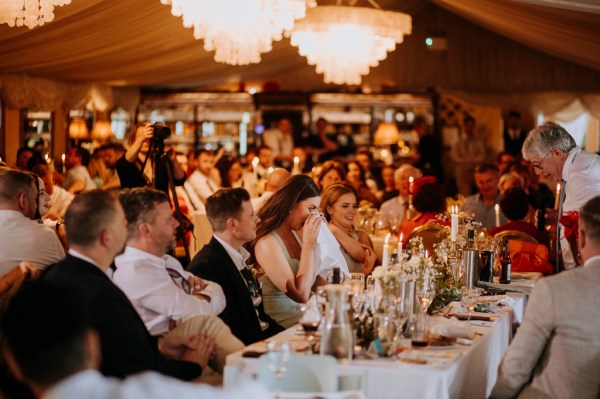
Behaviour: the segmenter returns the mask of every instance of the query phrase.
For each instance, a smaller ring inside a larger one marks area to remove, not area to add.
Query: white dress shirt
[[[380,212],[383,216],[384,228],[390,228],[389,224],[390,218],[386,216],[390,213],[397,215],[398,219],[397,218],[398,227],[401,222],[405,219],[407,207],[408,203],[400,196],[396,196],[387,201],[382,204],[380,208]]]
[[[188,177],[187,182],[194,190],[196,194],[203,203],[205,203],[207,198],[215,192],[220,188],[218,184],[211,180],[210,177],[203,174],[200,171],[196,170]]]
[[[272,154],[275,158],[280,155],[289,156],[291,155],[294,145],[294,141],[293,137],[291,133],[284,133],[278,129],[270,129],[265,131],[263,135],[263,140],[264,144],[268,146],[272,150]]]
[[[584,151],[577,147],[570,151],[563,167],[562,178],[566,181],[565,190],[565,198],[562,208],[563,212],[574,211],[578,211],[586,202],[600,194],[600,156],[590,152]],[[568,270],[576,265],[572,254],[567,239],[561,237],[561,245],[564,267]]]
[[[55,185],[53,188],[53,192],[50,199],[50,205],[48,213],[58,215],[63,218],[68,207],[74,198],[74,194],[70,193],[63,188]]]
[[[230,389],[217,388],[206,384],[194,384],[181,381],[153,372],[146,372],[130,376],[123,380],[105,377],[96,370],[86,370],[77,373],[63,380],[44,392],[40,399],[137,399],[141,398],[150,399],[176,398],[181,399],[229,399],[262,398],[268,397],[266,390],[258,383],[245,383]]]
[[[208,285],[201,293],[206,296],[210,297],[210,302],[191,294],[187,294],[180,285],[180,281],[175,282],[168,273],[167,268],[175,269],[187,280],[192,274],[184,270],[180,263],[173,257],[165,254],[160,257],[155,256],[147,252],[128,246],[123,254],[116,257],[115,262],[117,269],[114,273],[113,278],[114,283],[122,289],[140,315],[151,335],[160,335],[169,331],[169,320],[180,322],[192,316],[199,314],[212,314],[217,315],[224,310],[226,303],[225,297],[221,287],[216,283],[205,281]]]
[[[24,216],[21,212],[10,210],[0,210],[0,276],[5,274],[20,263],[22,261],[28,261],[35,267],[41,270],[52,264],[62,260],[65,256],[64,250],[59,240],[55,231],[48,227]]]
[[[92,179],[86,167],[82,165],[79,165],[69,170],[67,174],[66,179],[64,183],[64,187],[67,191],[75,181],[81,180],[85,183],[84,187],[82,191],[89,191],[98,188]]]

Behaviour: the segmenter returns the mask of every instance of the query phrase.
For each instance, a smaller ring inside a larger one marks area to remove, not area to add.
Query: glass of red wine
[[[320,325],[322,319],[322,315],[320,310],[318,306],[316,305],[316,301],[313,300],[306,304],[301,307],[302,315],[300,322],[306,336],[309,345],[310,351],[314,353],[314,339]]]

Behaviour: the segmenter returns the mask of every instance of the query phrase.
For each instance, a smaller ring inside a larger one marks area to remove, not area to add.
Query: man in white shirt
[[[600,320],[597,316],[600,305],[599,289],[600,285],[600,196],[596,196],[581,207],[579,221],[579,248],[585,266],[538,280],[528,301],[523,321],[501,363],[496,384],[492,392],[492,398],[599,398],[600,391]]]
[[[32,174],[14,169],[0,169],[0,276],[8,272],[22,261],[28,261],[38,269],[44,269],[49,265],[59,261],[65,257],[65,253],[56,233],[52,229],[33,220],[37,206],[37,181]]]
[[[69,192],[73,194],[77,194],[84,191],[88,191],[97,188],[96,184],[92,180],[88,171],[87,166],[91,157],[88,151],[80,147],[73,147],[68,152],[65,159],[65,163],[68,169],[68,171],[63,187]]]
[[[137,188],[123,191],[119,197],[124,209],[128,224],[128,239],[125,252],[115,258],[116,270],[113,275],[113,282],[122,289],[136,309],[150,333],[155,336],[171,335],[205,334],[215,339],[215,360],[211,365],[216,371],[221,372],[227,355],[243,348],[243,344],[232,335],[230,329],[216,316],[226,307],[224,292],[218,284],[203,280],[184,270],[180,263],[167,253],[176,243],[176,230],[179,224],[173,216],[169,200],[165,193],[149,188]]]
[[[211,172],[214,167],[214,156],[210,151],[202,149],[204,150],[200,150],[196,158],[196,170],[188,177],[187,182],[193,189],[198,198],[199,198],[204,205],[206,199],[220,188],[218,183],[211,178]]]
[[[562,191],[561,196],[564,200],[560,205],[560,209],[563,213],[570,211],[578,211],[580,207],[593,197],[600,195],[600,157],[596,154],[580,150],[572,137],[564,128],[554,122],[546,122],[531,131],[524,143],[522,152],[523,158],[533,165],[536,173],[554,181],[562,182]],[[560,232],[564,269],[574,268],[575,262],[567,241]],[[557,223],[558,218],[557,211],[547,210],[547,223]],[[563,230],[559,223],[559,231]]]
[[[263,137],[263,143],[271,149],[275,158],[281,165],[286,166],[291,165],[291,156],[294,145],[294,141],[293,126],[290,120],[286,118],[282,118],[277,123],[277,129],[270,129],[264,132]]]
[[[404,164],[397,169],[394,173],[395,188],[399,191],[399,195],[383,203],[380,208],[380,212],[383,216],[384,228],[389,228],[390,219],[389,215],[392,214],[397,216],[397,222],[398,226],[405,218],[409,203],[409,180],[411,176],[415,179],[422,177],[422,172],[417,168],[409,164]]]
[[[4,352],[9,367],[16,378],[28,386],[36,398],[53,399],[139,399],[189,398],[222,399],[262,398],[268,395],[264,388],[257,383],[249,383],[227,390],[200,384],[189,384],[151,371],[129,376],[122,380],[106,377],[97,371],[100,363],[100,340],[90,321],[90,310],[85,307],[83,298],[71,287],[45,281],[37,281],[17,292],[6,312],[2,332],[5,343]]]

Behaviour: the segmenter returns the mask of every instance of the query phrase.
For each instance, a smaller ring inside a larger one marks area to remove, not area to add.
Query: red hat
[[[410,190],[410,194],[415,195],[420,189],[422,187],[425,185],[431,184],[438,183],[438,181],[436,177],[432,176],[424,176],[413,181],[412,188],[412,190]]]

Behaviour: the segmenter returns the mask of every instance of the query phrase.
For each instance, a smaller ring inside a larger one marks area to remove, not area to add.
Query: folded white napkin
[[[326,279],[326,271],[339,267],[342,272],[348,273],[349,271],[346,261],[340,249],[340,245],[335,237],[328,227],[326,223],[322,221],[317,238],[317,243],[315,251],[315,263],[317,266],[317,274]]]
[[[436,334],[448,337],[465,338],[469,339],[473,339],[474,335],[474,332],[469,324],[459,322],[455,317],[451,319],[439,319],[436,324],[430,327],[430,332]]]

